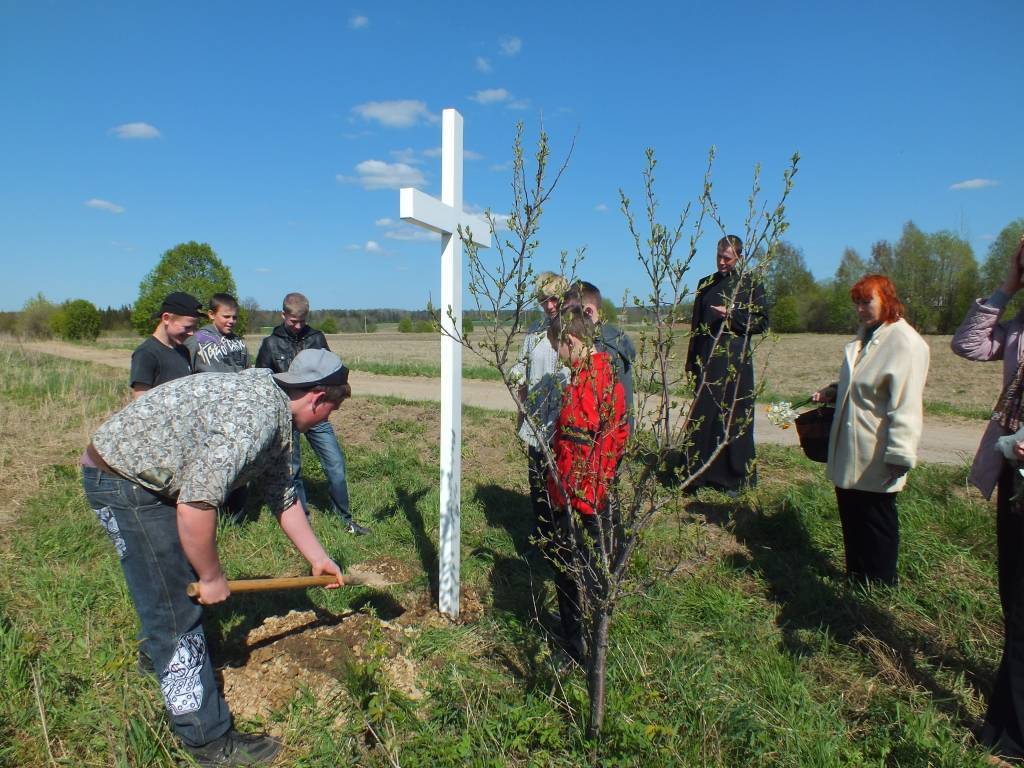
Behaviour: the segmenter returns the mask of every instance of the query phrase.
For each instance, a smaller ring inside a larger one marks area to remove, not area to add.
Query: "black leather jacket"
[[[286,372],[295,356],[301,351],[307,349],[329,349],[325,336],[321,331],[314,329],[307,325],[297,334],[291,334],[283,324],[275,327],[270,335],[263,339],[256,358],[255,367],[260,368],[270,368],[275,373],[281,373]]]

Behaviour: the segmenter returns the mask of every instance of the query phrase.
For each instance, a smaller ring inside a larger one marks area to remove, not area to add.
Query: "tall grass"
[[[653,578],[615,615],[609,669],[609,720],[600,750],[602,766],[981,766],[984,756],[970,738],[998,659],[1001,640],[991,510],[964,486],[964,470],[927,466],[914,471],[901,500],[900,588],[867,590],[847,583],[842,574],[842,542],[832,491],[816,466],[791,449],[767,448],[761,453],[761,487],[738,503],[714,494],[698,496],[672,523],[652,532],[637,569]],[[463,484],[464,621],[452,624],[427,615],[401,634],[399,653],[412,662],[423,697],[412,701],[389,685],[379,653],[370,649],[337,673],[345,695],[328,701],[302,689],[266,723],[240,723],[246,728],[270,725],[285,736],[289,765],[583,766],[589,750],[579,735],[586,699],[583,675],[560,655],[535,610],[552,607],[549,573],[530,547],[524,461],[505,448],[514,423],[509,415],[476,412],[463,429],[476,468]],[[162,717],[158,687],[135,672],[135,619],[116,558],[84,499],[69,448],[45,470],[5,537],[0,569],[0,765],[171,765],[181,757]],[[216,658],[244,664],[246,631],[293,608],[315,608],[327,616],[382,612],[390,602],[408,608],[436,590],[437,468],[432,405],[404,405],[399,418],[391,401],[368,401],[356,418],[366,432],[346,445],[354,511],[374,528],[371,537],[350,538],[329,513],[323,476],[311,450],[303,453],[316,530],[330,551],[348,565],[386,556],[407,565],[411,577],[382,594],[360,588],[235,598],[209,611],[208,630]],[[66,378],[45,375],[46,357],[6,358],[8,374],[23,384],[0,387],[0,407],[15,409],[40,430],[53,409],[82,407],[94,422],[119,395],[106,387],[104,369],[83,366]],[[231,576],[303,573],[306,565],[285,540],[272,516],[264,513],[240,526],[222,526],[218,536],[225,568]],[[671,578],[656,575],[680,557],[686,566]]]

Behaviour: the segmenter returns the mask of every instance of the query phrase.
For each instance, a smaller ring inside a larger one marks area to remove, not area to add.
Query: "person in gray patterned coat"
[[[546,491],[548,466],[544,453],[544,445],[550,446],[561,407],[561,394],[569,379],[569,371],[559,360],[557,349],[558,323],[559,310],[568,287],[566,278],[551,272],[542,272],[536,277],[535,294],[543,313],[543,321],[526,334],[518,361],[510,370],[510,379],[518,385],[516,394],[524,411],[530,415],[530,420],[521,412],[518,433],[527,448],[528,456],[528,478],[533,516],[531,535],[536,538],[541,549],[547,549],[555,534],[554,522]]]
[[[269,736],[235,732],[227,705],[217,687],[203,627],[203,606],[222,602],[231,594],[218,555],[216,543],[216,510],[232,490],[259,476],[266,501],[287,536],[308,561],[314,575],[331,574],[342,584],[342,572],[315,536],[295,491],[290,464],[294,429],[303,432],[323,422],[351,395],[347,368],[328,350],[306,350],[297,355],[286,373],[274,374],[265,369],[251,369],[236,373],[203,373],[175,380],[148,391],[99,427],[82,457],[84,490],[92,509],[114,545],[140,622],[141,653],[151,661],[159,681],[172,729],[199,765],[254,765],[270,760],[281,746]],[[185,595],[188,583],[199,583],[199,595],[195,603]]]

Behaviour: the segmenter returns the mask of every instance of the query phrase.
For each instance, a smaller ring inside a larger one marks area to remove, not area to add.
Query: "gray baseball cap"
[[[349,369],[343,365],[341,359],[331,351],[323,349],[307,349],[299,352],[292,361],[287,372],[274,374],[274,378],[282,387],[299,389],[344,384],[348,382]]]

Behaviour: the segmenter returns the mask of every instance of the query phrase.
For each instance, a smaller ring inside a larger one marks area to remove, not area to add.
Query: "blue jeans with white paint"
[[[91,507],[115,548],[141,625],[140,640],[143,650],[152,661],[158,677],[172,729],[187,746],[201,746],[223,735],[231,727],[231,716],[226,703],[217,686],[202,624],[203,608],[186,595],[186,586],[197,578],[183,551],[178,534],[176,508],[139,485],[91,467],[83,467],[83,487]]]
[[[352,520],[351,516],[347,481],[345,457],[331,424],[325,421],[311,428],[304,434],[319,459],[328,483],[328,489],[334,511],[346,523]],[[301,475],[301,449],[299,437],[300,433],[295,430],[293,437],[292,469],[296,494],[301,501],[308,517],[309,511],[306,494]]]

